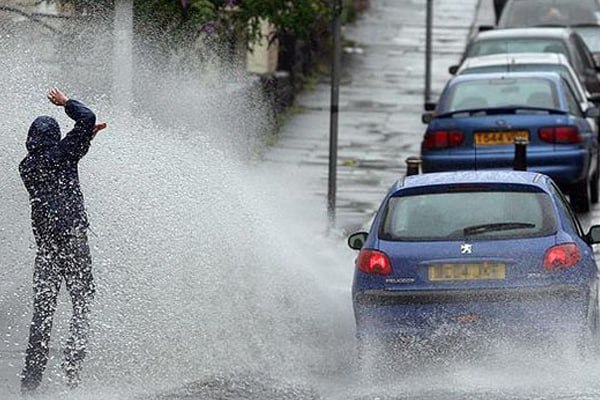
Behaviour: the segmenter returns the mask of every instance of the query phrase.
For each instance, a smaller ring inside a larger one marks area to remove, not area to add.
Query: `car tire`
[[[356,336],[355,340],[356,360],[356,364],[359,371],[360,372],[362,372],[363,366],[365,362],[365,359],[367,355],[366,340],[365,338],[360,336]]]
[[[493,3],[494,7],[495,21],[497,25],[498,23],[501,15],[504,8],[506,4],[507,0],[494,0]]]
[[[356,368],[357,376],[361,379],[366,379],[366,381],[370,381],[375,378],[381,364],[381,355],[382,343],[376,337],[370,336],[356,336]]]
[[[590,339],[591,340],[590,347],[595,357],[596,356],[600,355],[600,305],[597,298],[595,298],[590,315],[589,321]]]
[[[592,176],[590,183],[590,199],[592,204],[597,204],[599,200],[599,190],[600,170],[600,166],[599,164],[596,170]]]
[[[356,350],[356,369],[359,377],[369,379],[375,369],[376,371],[378,355],[378,347],[377,342],[373,336],[367,336],[357,335],[355,340]]]
[[[384,371],[390,372],[397,371],[406,371],[412,364],[410,354],[411,349],[415,342],[415,337],[404,336],[401,338],[385,338],[367,335],[368,336],[356,336],[356,363],[357,371],[360,377],[371,379],[375,379]]]
[[[584,360],[593,360],[595,361],[600,354],[600,311],[597,298],[596,298],[588,319],[586,326],[580,336],[579,350],[581,359]]]
[[[589,212],[590,208],[590,197],[589,193],[590,186],[587,180],[584,180],[572,186],[569,192],[570,202],[572,207],[575,212],[582,213]]]

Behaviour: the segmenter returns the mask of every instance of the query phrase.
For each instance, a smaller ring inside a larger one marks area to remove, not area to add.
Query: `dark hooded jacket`
[[[87,153],[94,135],[95,114],[83,104],[75,100],[69,100],[65,106],[66,114],[75,121],[75,126],[62,140],[59,125],[54,118],[46,116],[37,117],[29,129],[26,145],[28,153],[19,166],[20,175],[29,194],[31,205],[31,215],[34,235],[37,241],[50,239],[56,235],[68,235],[87,230],[88,222],[78,176],[78,162]]]

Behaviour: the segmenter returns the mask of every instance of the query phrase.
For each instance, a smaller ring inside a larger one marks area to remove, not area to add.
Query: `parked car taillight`
[[[423,148],[428,150],[443,149],[455,147],[459,146],[463,143],[465,138],[464,134],[460,131],[454,131],[441,130],[437,131],[429,132],[424,136]]]
[[[356,264],[359,269],[364,272],[369,274],[384,275],[388,275],[392,273],[392,269],[390,261],[388,257],[385,253],[375,250],[364,249],[360,251],[360,252],[356,260]]]
[[[540,128],[538,132],[539,138],[544,141],[549,143],[562,144],[571,144],[580,143],[582,140],[578,128],[575,126],[550,126]]]
[[[566,243],[551,247],[546,252],[544,260],[544,268],[551,271],[567,269],[574,266],[580,261],[581,255],[578,246],[574,243]]]

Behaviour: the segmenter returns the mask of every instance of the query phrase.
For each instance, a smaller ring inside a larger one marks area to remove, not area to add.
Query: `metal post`
[[[333,53],[332,58],[331,81],[330,136],[329,157],[328,192],[328,214],[329,228],[334,227],[335,223],[337,164],[338,130],[339,98],[340,66],[341,66],[341,22],[342,0],[333,0],[333,19],[332,23],[333,43]]]
[[[427,0],[426,11],[426,27],[425,60],[425,91],[424,95],[425,103],[431,103],[431,94],[432,54],[432,36],[433,14],[433,0]]]
[[[515,150],[515,155],[513,165],[513,169],[516,171],[527,171],[527,149],[528,141],[522,138],[518,138],[514,140]]]
[[[418,175],[420,171],[420,168],[422,161],[419,157],[411,156],[406,159],[407,168],[406,171],[406,176]]]

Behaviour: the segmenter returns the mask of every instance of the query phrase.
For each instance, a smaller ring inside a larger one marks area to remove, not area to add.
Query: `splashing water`
[[[348,352],[338,343],[351,343],[353,328],[348,292],[351,269],[344,264],[351,254],[342,249],[341,241],[325,237],[322,207],[309,193],[302,194],[301,177],[295,184],[281,171],[266,170],[256,161],[265,136],[272,131],[272,115],[256,81],[242,71],[232,70],[214,58],[197,71],[183,61],[156,60],[143,44],[139,44],[134,79],[133,115],[124,114],[112,104],[110,55],[110,32],[95,27],[91,46],[83,40],[60,42],[56,37],[37,42],[31,40],[41,28],[15,24],[15,31],[3,34],[0,60],[0,89],[11,96],[0,103],[3,119],[1,173],[0,284],[0,309],[8,316],[0,321],[5,354],[24,351],[31,308],[31,277],[34,252],[27,197],[16,168],[24,153],[24,138],[30,122],[39,114],[55,115],[65,132],[72,123],[45,100],[45,91],[55,85],[88,104],[110,127],[96,138],[89,153],[80,164],[80,175],[92,230],[90,237],[97,288],[90,352],[85,366],[83,387],[72,393],[73,398],[121,398],[138,393],[159,393],[213,376],[248,376],[247,381],[264,381],[276,378],[300,382],[312,376],[341,368]],[[60,375],[60,348],[68,334],[69,303],[63,292],[52,335],[52,355],[42,386],[50,398],[66,397]],[[18,377],[12,375],[5,390],[17,394]],[[47,55],[48,40],[59,49]],[[338,251],[347,256],[341,262]],[[17,374],[20,364],[10,370]]]
[[[93,333],[81,389],[65,393],[59,366],[61,347],[66,339],[70,305],[63,289],[53,331],[51,358],[39,399],[176,399],[183,398],[316,399],[477,398],[598,398],[599,362],[578,360],[574,352],[561,351],[570,343],[548,346],[546,354],[533,353],[529,348],[492,338],[492,346],[469,358],[461,347],[416,348],[417,358],[408,353],[406,370],[387,370],[375,364],[369,372],[355,375],[353,325],[349,291],[353,256],[340,240],[322,235],[325,224],[324,202],[302,189],[309,178],[290,166],[259,163],[265,135],[272,129],[272,114],[253,77],[212,57],[199,66],[186,58],[160,58],[145,43],[136,43],[132,115],[115,106],[111,92],[118,69],[111,68],[112,36],[102,22],[74,24],[61,40],[33,23],[13,23],[0,26],[0,111],[3,118],[0,165],[0,316],[0,398],[18,398],[18,379],[31,311],[31,276],[35,249],[30,227],[28,199],[16,169],[25,152],[24,141],[29,123],[40,113],[56,116],[65,130],[72,122],[43,98],[48,88],[55,85],[89,104],[110,127],[97,137],[79,169],[93,232],[90,237],[98,293],[93,312]]]

